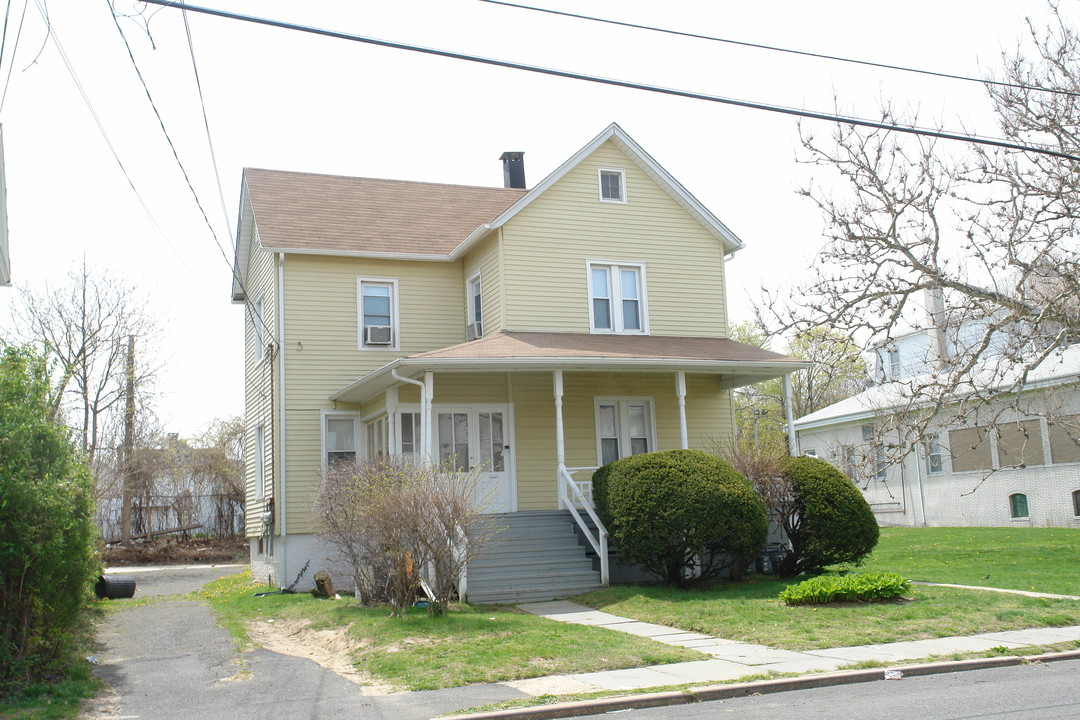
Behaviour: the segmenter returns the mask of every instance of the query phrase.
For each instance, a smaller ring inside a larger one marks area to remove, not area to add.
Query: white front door
[[[438,460],[441,465],[459,470],[476,470],[480,473],[477,495],[486,513],[512,512],[515,508],[515,496],[512,478],[512,435],[508,407],[504,405],[483,406],[435,407],[435,434],[437,445]]]

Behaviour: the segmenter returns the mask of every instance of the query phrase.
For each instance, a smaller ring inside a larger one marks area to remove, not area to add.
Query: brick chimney
[[[500,158],[503,162],[504,188],[526,189],[523,158],[523,152],[504,152]]]

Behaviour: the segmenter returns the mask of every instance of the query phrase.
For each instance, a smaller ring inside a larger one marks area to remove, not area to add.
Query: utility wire
[[[209,292],[198,275],[194,273],[184,260],[182,256],[168,238],[156,220],[135,184],[125,165],[120,158],[101,120],[88,96],[84,87],[77,75],[43,6],[41,0],[35,0],[35,5],[48,26],[48,33],[47,38],[52,40],[65,66],[113,157],[132,190],[140,206],[154,229],[170,248],[181,264],[204,289]]]
[[[673,35],[801,56],[904,72],[915,73],[929,76],[1023,90],[1039,91],[1076,97],[1080,97],[1080,92],[1000,81],[863,60],[748,42],[668,29],[622,21],[508,2],[504,0],[479,0],[485,3],[607,24]]]
[[[23,7],[12,51],[5,78],[3,91],[0,95],[0,110],[1,112],[6,100],[7,91],[9,87],[16,54],[18,50],[19,42],[24,24],[27,8],[29,4],[29,0],[24,0]],[[3,30],[4,36],[4,42],[0,46],[0,62],[2,62],[3,49],[6,45],[8,18],[11,0],[9,0],[7,12],[5,14],[4,26]]]
[[[110,0],[105,0],[117,30],[125,46],[130,60],[172,153],[173,157],[179,168],[204,222],[210,231],[216,246],[243,291],[247,292],[239,278],[239,270],[230,259],[219,238],[200,199],[186,168],[179,156],[179,152],[169,134],[159,110],[156,105],[145,79],[134,56],[133,51],[119,23],[118,16],[114,10]],[[259,318],[249,306],[246,311],[252,318],[253,325],[256,321],[262,325],[267,337],[274,338],[273,332],[264,318]]]
[[[179,8],[205,14],[252,23],[367,44],[541,74],[729,105],[831,122],[898,132],[1047,155],[1080,162],[1080,157],[1046,147],[1040,147],[966,134],[906,126],[884,122],[760,103],[615,79],[608,78],[455,52],[372,38],[181,3],[174,0],[142,0],[147,3]]]

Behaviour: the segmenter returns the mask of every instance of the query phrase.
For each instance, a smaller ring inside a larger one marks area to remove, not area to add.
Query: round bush
[[[646,571],[668,583],[678,585],[715,576],[724,569],[742,570],[757,554],[766,540],[767,522],[764,505],[747,480],[730,465],[717,457],[696,450],[672,450],[632,456],[600,468],[594,475],[593,493],[599,516],[609,530],[613,542],[625,560],[641,565]]]
[[[879,532],[877,521],[863,495],[850,479],[826,461],[811,457],[785,457],[780,462],[781,472],[790,485],[793,508],[785,530],[792,545],[792,551],[778,568],[780,575],[790,577],[802,572],[819,573],[827,565],[850,562],[859,563],[871,552],[878,542]]]

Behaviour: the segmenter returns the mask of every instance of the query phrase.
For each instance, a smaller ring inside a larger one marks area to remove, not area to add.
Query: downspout
[[[928,463],[928,447],[924,444],[916,441],[916,450],[913,454],[914,460],[916,464],[916,477],[918,482],[920,506],[921,510],[921,527],[927,527],[926,508],[924,488],[925,470],[924,459],[920,457],[920,451],[926,455],[926,460]],[[898,428],[898,437],[900,432]]]
[[[283,580],[288,573],[287,566],[287,531],[286,486],[286,466],[285,449],[286,445],[285,400],[284,311],[284,252],[279,252],[278,257],[277,268],[278,272],[277,303],[279,350],[278,358],[279,362],[280,422],[280,450],[281,454],[280,473],[281,480],[280,507],[281,553],[281,572],[283,577],[278,578],[278,584],[284,587]]]
[[[418,386],[420,390],[421,422],[421,455],[430,461],[430,439],[428,433],[429,415],[427,406],[428,400],[427,387],[424,382],[403,376],[399,374],[397,368],[391,368],[391,376],[396,380]]]
[[[791,374],[788,373],[783,376],[783,385],[785,412],[787,428],[789,454],[797,457],[799,453],[797,436],[795,432],[792,405],[792,389]]]

